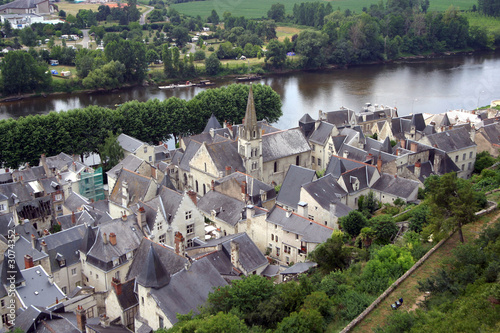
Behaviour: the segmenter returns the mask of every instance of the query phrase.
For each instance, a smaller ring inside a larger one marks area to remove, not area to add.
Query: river
[[[400,116],[418,112],[439,113],[454,109],[471,109],[489,104],[493,99],[500,99],[500,51],[446,56],[429,59],[407,60],[380,65],[365,65],[342,69],[323,71],[307,71],[270,75],[260,81],[254,82],[269,85],[281,96],[283,104],[283,116],[274,126],[283,129],[298,126],[298,121],[306,112],[314,118],[318,117],[318,110],[328,111],[335,110],[343,106],[359,111],[365,103],[380,104],[397,107]],[[32,114],[45,114],[51,111],[59,111],[95,105],[110,107],[132,100],[145,101],[156,98],[161,100],[174,96],[185,99],[190,99],[205,88],[192,87],[169,90],[162,90],[152,86],[128,88],[113,92],[81,93],[47,96],[0,104],[0,119],[15,118]],[[233,79],[216,80],[217,87],[233,83]]]

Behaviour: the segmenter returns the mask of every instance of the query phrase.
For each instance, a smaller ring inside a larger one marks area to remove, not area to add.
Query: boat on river
[[[239,82],[248,81],[259,80],[263,78],[262,76],[258,75],[249,75],[242,77],[238,77],[236,80]]]
[[[185,84],[173,84],[166,86],[159,86],[159,89],[168,89],[181,88],[192,87],[197,85],[189,81],[186,81]]]

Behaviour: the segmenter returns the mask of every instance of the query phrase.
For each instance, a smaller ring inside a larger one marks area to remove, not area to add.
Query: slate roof
[[[143,200],[149,188],[154,182],[153,178],[146,177],[134,172],[124,169],[122,169],[121,173],[117,179],[113,188],[109,196],[109,200],[118,204],[122,206],[123,198],[123,182],[126,182],[128,186],[128,206],[132,205],[136,203],[140,200]]]
[[[321,243],[326,241],[331,236],[333,229],[306,218],[292,212],[287,218],[287,211],[279,206],[275,206],[271,211],[267,217],[267,221],[281,226],[286,231],[297,234],[300,236],[301,241],[313,243]]]
[[[331,174],[327,174],[327,175],[315,181],[303,185],[302,187],[322,208],[326,210],[330,210],[330,205],[333,204],[335,205],[335,216],[340,217],[347,215],[352,209],[340,202],[340,198],[341,198],[347,195],[346,191],[338,184],[335,178]]]
[[[350,121],[352,117],[355,113],[353,110],[345,109],[344,107],[344,109],[333,111],[325,112],[327,122],[333,124],[338,128],[343,128],[347,126],[350,126]]]
[[[435,127],[431,125],[427,125],[423,131],[421,132],[425,135],[428,135],[436,133],[436,131]]]
[[[44,167],[40,166],[36,166],[32,167],[29,167],[23,170],[17,170],[12,172],[12,177],[15,179],[19,180],[21,179],[26,182],[37,180],[47,177]]]
[[[106,173],[109,176],[113,178],[117,178],[122,168],[125,169],[135,172],[144,161],[144,160],[134,155],[128,155],[116,165]]]
[[[38,265],[31,268],[22,270],[21,272],[26,281],[26,285],[18,288],[16,290],[23,305],[25,307],[32,305],[45,307],[56,303],[56,299],[61,300],[66,297],[56,284],[49,284],[48,275],[45,271],[42,266]]]
[[[373,184],[371,188],[379,191],[385,193],[400,197],[406,200],[415,200],[418,189],[419,183],[415,181],[387,174],[382,174],[380,178]]]
[[[18,265],[22,269],[26,268],[25,267],[24,255],[30,255],[33,259],[34,263],[35,262],[42,259],[48,256],[47,254],[33,248],[31,242],[31,236],[29,240],[23,237],[19,237],[19,238],[15,244],[15,259]]]
[[[205,245],[193,249],[218,246],[219,244],[222,246],[222,250],[207,255],[206,253],[198,255],[197,257],[206,256],[210,261],[218,270],[222,275],[229,275],[233,273],[231,261],[231,242],[236,242],[239,246],[239,262],[246,272],[251,272],[263,266],[268,264],[267,258],[263,255],[255,244],[246,233],[239,233],[237,234],[230,235],[217,239],[208,240]]]
[[[308,271],[311,267],[313,267],[317,266],[317,263],[313,262],[299,262],[301,263],[297,263],[291,267],[288,268],[281,272],[280,274],[284,275],[297,274],[303,273]]]
[[[36,248],[41,251],[41,242],[44,241],[47,245],[47,254],[49,255],[51,271],[56,272],[62,268],[59,263],[58,259],[63,258],[66,262],[63,267],[70,266],[79,262],[80,259],[78,251],[80,249],[85,232],[86,227],[83,225],[79,225],[59,232],[42,237],[37,240]]]
[[[361,162],[365,163],[366,162],[370,159],[371,159],[366,151],[362,149],[352,146],[348,144],[343,144],[342,149],[339,153],[339,155],[344,156],[347,152],[347,158]]]
[[[350,159],[341,157],[340,156],[332,155],[325,171],[325,175],[329,174],[333,175],[336,180],[341,176],[341,174],[346,172],[366,165],[365,163]]]
[[[117,138],[118,143],[119,143],[122,148],[123,149],[128,152],[133,153],[145,143],[141,141],[126,134],[122,133]]]
[[[334,125],[326,122],[320,122],[319,126],[318,126],[310,136],[309,139],[310,142],[313,142],[321,145],[324,146],[329,137],[332,135],[332,131],[335,127]]]
[[[359,168],[347,171],[341,175],[343,179],[346,189],[348,193],[355,193],[369,187],[368,185],[372,174],[367,170],[374,167],[368,166],[364,166]],[[353,186],[356,178],[359,182],[359,187],[356,191]]]
[[[500,123],[492,123],[494,124],[484,125],[480,131],[484,136],[491,144],[495,144],[500,145]]]
[[[304,123],[304,124],[313,122],[314,124],[315,120],[307,113],[303,115],[299,120],[300,123]]]
[[[128,309],[133,306],[138,305],[138,300],[136,295],[134,291],[135,284],[135,280],[131,278],[131,280],[125,282],[121,284],[121,289],[122,291],[120,295],[116,295],[121,308],[124,310]]]
[[[201,146],[203,144],[194,140],[191,140],[187,146],[185,151],[182,156],[180,160],[180,164],[179,165],[180,169],[190,172],[190,168],[189,164],[191,160],[196,153],[199,149]],[[174,157],[178,155],[176,153],[176,155]]]
[[[12,173],[11,172],[7,172],[5,173],[0,173],[0,184],[8,183],[12,183],[13,181],[12,177]]]
[[[262,154],[264,163],[286,157],[288,156],[300,154],[311,150],[311,149],[302,131],[298,128],[294,128],[286,130],[262,135]]]
[[[56,221],[61,225],[61,230],[65,230],[74,226],[79,225],[86,223],[90,225],[94,225],[95,221],[93,217],[85,210],[84,211],[80,211],[72,214],[64,215],[56,217]],[[75,223],[74,224],[72,220],[73,218],[73,214],[74,214]]]
[[[263,191],[267,194],[267,201],[276,197],[276,192],[274,187],[263,182],[248,175],[238,171],[239,172],[234,172],[229,175],[219,179],[214,182],[214,187],[232,181],[236,182],[239,186],[243,185],[244,180],[245,181],[247,190],[246,192],[250,197],[252,204],[261,206],[260,192]],[[224,192],[222,188],[219,192]]]
[[[121,265],[129,260],[126,256],[128,252],[135,251],[139,246],[143,236],[136,222],[135,216],[127,216],[127,220],[117,219],[99,225],[95,243],[91,248],[87,255],[87,262],[105,271],[109,271],[115,267],[113,261],[118,258],[118,265]],[[114,232],[116,236],[116,245],[112,245],[109,240],[109,235]],[[103,239],[103,234],[106,233],[108,240],[107,244],[104,244]]]
[[[212,210],[216,210],[216,217],[232,226],[236,225],[242,218],[242,211],[245,209],[246,205],[244,202],[215,191],[210,191],[198,200],[198,208],[206,214],[210,215]]]
[[[236,170],[245,172],[246,170],[244,166],[243,161],[241,157],[238,152],[238,143],[235,141],[225,140],[225,141],[209,144],[206,145],[207,150],[213,161],[219,172],[220,171],[225,171],[226,166],[231,166],[232,170]]]
[[[20,221],[23,223],[21,224],[16,224],[14,228],[16,233],[23,237],[29,241],[31,240],[31,235],[33,235],[37,238],[39,238],[38,232],[34,226],[29,222]],[[13,215],[12,213],[8,215]],[[14,221],[11,222],[14,224]]]
[[[464,127],[455,129],[443,132],[437,133],[423,137],[429,142],[431,146],[435,146],[440,149],[448,153],[463,149],[470,147],[476,146],[476,144],[472,141],[468,132]]]
[[[4,196],[8,198],[8,203],[9,207],[14,206],[18,202],[20,203],[30,201],[34,198],[30,194],[30,192],[26,185],[19,182],[13,183],[0,184],[0,193],[4,195]]]
[[[175,253],[174,249],[155,243],[147,238],[143,238],[140,245],[137,250],[133,260],[126,276],[126,280],[130,280],[136,278],[145,271],[145,266],[152,245],[154,251],[160,262],[162,267],[171,275],[176,273],[183,269],[188,260],[184,257]],[[146,280],[147,283],[152,282]]]
[[[57,155],[48,157],[46,157],[46,163],[48,168],[57,170],[62,171],[68,168],[73,162],[73,158],[69,155],[65,153],[62,152]]]
[[[156,253],[152,244],[150,244],[144,263],[142,270],[139,273],[136,278],[137,283],[144,287],[158,289],[163,287],[170,282],[170,274],[164,266]]]
[[[5,4],[1,6],[0,5],[0,10],[9,9],[29,9],[36,8],[38,4],[43,2],[47,0],[17,0],[10,3]]]
[[[207,122],[207,123],[204,130],[203,131],[204,133],[210,131],[210,129],[218,129],[223,127],[221,125],[213,113]]]
[[[188,271],[184,269],[179,272],[172,275],[170,283],[160,289],[151,289],[150,293],[153,298],[171,323],[174,324],[178,321],[177,317],[177,313],[186,314],[193,310],[196,314],[198,311],[198,307],[206,302],[208,295],[214,288],[227,285],[227,283],[213,266],[205,257],[201,259],[193,262]]]
[[[310,169],[294,165],[290,165],[290,166],[286,174],[282,185],[277,197],[276,201],[279,203],[292,208],[297,209],[297,205],[300,200],[300,190],[302,185],[307,183],[313,181],[316,175],[315,171]]]
[[[43,325],[40,323],[44,320],[62,318],[59,314],[53,313],[46,310],[43,307],[30,305],[27,309],[21,309],[16,316],[15,325],[16,328],[20,328],[24,332],[33,332],[36,326]]]
[[[68,210],[73,211],[77,211],[85,205],[91,204],[90,203],[90,201],[86,198],[79,194],[75,192],[72,192],[66,199],[65,197],[64,205]]]

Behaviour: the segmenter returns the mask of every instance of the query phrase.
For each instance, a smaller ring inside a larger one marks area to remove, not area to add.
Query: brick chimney
[[[76,212],[72,211],[71,221],[74,226],[76,223],[76,218],[75,213]]]
[[[35,248],[36,246],[36,238],[34,234],[31,234],[31,242],[32,248]]]
[[[40,244],[41,244],[41,246],[42,252],[46,253],[48,252],[47,248],[47,244],[46,244],[45,240],[42,240]]]
[[[411,145],[411,151],[413,152],[417,152],[418,146],[418,144],[414,142],[412,142]]]
[[[109,236],[109,243],[114,246],[117,244],[116,234],[114,233],[110,233]]]
[[[414,173],[414,174],[417,178],[420,177],[421,171],[421,163],[419,159],[415,164]]]
[[[241,192],[242,200],[245,201],[246,201],[247,185],[246,181],[242,181],[241,186]]]
[[[379,172],[381,172],[382,164],[381,154],[380,156],[379,154],[377,161],[377,168]]]
[[[140,207],[137,212],[137,220],[140,228],[143,229],[146,225],[146,213],[144,207]]]
[[[176,232],[175,235],[174,241],[175,245],[175,252],[178,254],[183,255],[184,253],[184,239],[183,235],[180,232]]]
[[[122,218],[121,218],[123,222],[126,222],[127,220],[127,215],[125,210],[122,215]]]
[[[113,277],[112,280],[111,285],[115,290],[116,294],[118,295],[122,294],[122,286],[121,281]]]
[[[44,229],[43,231],[43,235],[45,236],[50,235],[50,231],[49,233],[48,229]]]
[[[213,179],[211,182],[211,190],[214,191],[215,191],[215,183]]]
[[[196,192],[192,191],[192,190],[188,191],[187,193],[191,199],[194,203],[196,206],[197,204],[197,197]]]
[[[400,142],[400,144],[401,148],[406,149],[406,141],[405,139],[401,139]]]
[[[86,332],[86,312],[81,305],[78,305],[78,306],[75,312],[76,313],[77,327],[81,332]]]
[[[255,209],[253,205],[247,205],[246,208],[246,215],[247,219],[253,217],[255,213]]]
[[[103,240],[103,244],[107,245],[108,243],[107,235],[108,234],[104,233],[102,235]]]
[[[24,259],[25,269],[31,268],[34,267],[33,258],[33,257],[27,254],[25,256],[24,254]]]
[[[231,166],[226,166],[225,169],[225,174],[226,176],[230,175],[232,170]]]

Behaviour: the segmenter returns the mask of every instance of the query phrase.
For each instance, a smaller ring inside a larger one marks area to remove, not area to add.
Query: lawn
[[[58,2],[57,5],[59,9],[60,10],[64,10],[68,16],[69,13],[75,16],[77,16],[76,15],[80,9],[91,10],[95,12],[99,11],[98,10],[98,7],[102,5],[101,3],[96,4],[82,3],[70,3],[65,1],[63,2]],[[147,11],[147,7],[141,6],[137,6],[138,9],[142,14],[146,9]]]
[[[256,18],[267,17],[267,12],[273,3],[285,3],[285,9],[287,14],[291,14],[293,10],[293,5],[305,2],[316,2],[321,0],[290,0],[286,1],[274,0],[270,1],[264,0],[255,0],[251,1],[237,0],[208,0],[204,1],[198,1],[175,4],[171,6],[183,14],[195,17],[199,15],[203,18],[208,17],[214,8],[222,19],[223,12],[230,12],[234,16],[244,16],[247,18]],[[379,0],[335,0],[327,1],[323,0],[326,3],[330,2],[334,10],[339,8],[342,10],[349,9],[359,13],[365,7],[369,8],[371,4],[378,4]],[[455,6],[462,10],[470,10],[474,4],[478,5],[476,0],[431,0],[429,10],[440,11],[444,11],[451,5]]]
[[[404,300],[404,304],[396,311],[410,311],[414,310],[418,307],[418,303],[425,299],[425,293],[418,290],[418,281],[426,279],[435,273],[452,254],[452,250],[460,243],[458,234],[457,232],[447,241],[435,252],[410,276],[403,282],[384,300],[359,324],[352,329],[351,332],[373,332],[373,329],[383,326],[387,317],[394,311],[389,306],[402,296]],[[471,241],[475,238],[488,223],[496,222],[500,215],[498,211],[493,212],[480,218],[479,220],[472,224],[466,225],[463,229],[466,242]]]
[[[497,36],[500,36],[500,18],[489,17],[481,15],[477,14],[479,13],[468,12],[463,14],[467,17],[470,26],[477,26],[486,28],[490,33],[492,33]]]

